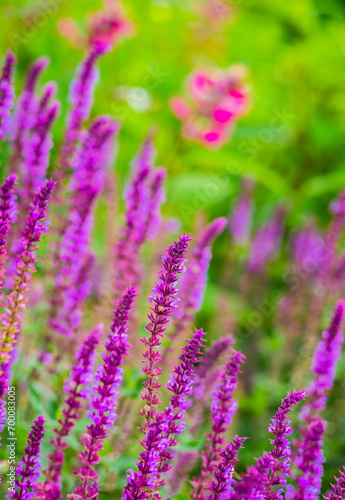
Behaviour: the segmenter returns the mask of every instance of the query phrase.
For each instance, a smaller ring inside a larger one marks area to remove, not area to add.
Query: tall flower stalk
[[[162,359],[158,349],[161,344],[160,338],[163,337],[170,316],[177,308],[179,300],[176,296],[178,292],[176,287],[178,279],[178,275],[184,271],[184,264],[190,238],[185,234],[167,249],[167,256],[163,256],[163,269],[159,272],[158,281],[149,300],[153,305],[152,311],[148,316],[149,321],[145,328],[146,331],[149,336],[140,339],[147,349],[143,355],[145,365],[143,369],[144,374],[147,378],[143,383],[144,389],[140,395],[145,403],[145,407],[140,412],[145,421],[140,428],[145,433],[148,429],[148,424],[152,419],[156,413],[155,409],[160,402],[160,390],[161,385],[158,380],[162,370],[159,364]]]
[[[41,466],[40,457],[40,449],[44,434],[44,425],[45,421],[43,416],[38,416],[32,425],[27,444],[25,448],[25,452],[17,466],[16,473],[15,485],[6,496],[8,500],[27,500],[32,499],[36,489],[35,486],[38,480],[40,474],[39,470]]]
[[[193,484],[194,488],[191,494],[192,500],[202,500],[205,496],[205,487],[207,487],[209,478],[214,469],[215,465],[219,459],[219,454],[225,441],[224,434],[227,428],[232,423],[232,418],[238,407],[238,403],[234,400],[232,395],[237,386],[240,369],[245,357],[241,352],[234,350],[224,368],[221,380],[212,394],[211,412],[211,416],[213,423],[211,431],[206,437],[207,441],[206,450],[202,452],[202,462],[201,475],[193,480]]]
[[[90,402],[90,410],[87,415],[93,424],[87,426],[87,434],[82,439],[85,449],[78,456],[84,465],[74,472],[79,480],[79,485],[74,489],[74,493],[66,497],[71,499],[78,498],[84,500],[97,500],[99,489],[97,480],[99,476],[93,466],[98,463],[100,459],[99,453],[102,449],[104,440],[108,437],[108,429],[112,427],[117,417],[115,412],[117,404],[118,393],[123,377],[123,371],[122,367],[124,356],[128,354],[127,323],[136,293],[135,288],[129,288],[127,292],[123,297],[115,311],[110,333],[105,343],[106,352],[103,356],[103,363],[98,365]]]
[[[78,419],[82,408],[82,399],[86,400],[89,394],[90,385],[96,360],[95,351],[100,340],[103,330],[103,325],[98,325],[88,336],[76,353],[76,362],[70,374],[70,378],[65,381],[64,390],[66,395],[64,400],[65,406],[62,411],[62,416],[58,421],[58,427],[54,428],[55,438],[49,442],[53,447],[53,451],[48,455],[49,463],[48,467],[43,472],[46,479],[44,484],[40,484],[38,497],[47,500],[60,500],[61,496],[61,474],[65,458],[65,450],[68,446],[65,438],[70,434]]]
[[[9,361],[11,352],[14,348],[16,342],[21,328],[21,314],[25,309],[25,292],[27,292],[32,273],[35,271],[34,265],[36,261],[35,253],[38,248],[38,243],[41,239],[43,233],[48,231],[49,222],[44,220],[46,216],[48,202],[51,197],[55,184],[52,180],[48,180],[43,188],[41,188],[36,195],[29,211],[29,216],[23,233],[22,242],[25,249],[18,255],[17,259],[15,279],[11,293],[7,296],[6,303],[6,308],[1,317],[0,334],[0,369],[2,373],[5,365]]]
[[[2,70],[0,78],[0,141],[4,140],[10,132],[11,124],[11,109],[13,108],[14,100],[14,93],[13,76],[14,68],[16,61],[14,54],[9,50],[6,55],[3,63]]]

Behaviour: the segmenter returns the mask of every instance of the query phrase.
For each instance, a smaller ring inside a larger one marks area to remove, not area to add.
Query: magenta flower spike
[[[68,446],[65,438],[70,434],[78,419],[82,408],[82,399],[86,400],[89,394],[90,387],[94,368],[96,361],[96,350],[103,332],[103,325],[98,325],[94,329],[87,337],[76,353],[76,362],[70,374],[70,378],[65,381],[64,390],[65,394],[64,407],[62,411],[62,416],[58,421],[59,426],[54,429],[55,438],[49,442],[53,447],[53,451],[48,455],[49,465],[43,472],[46,479],[44,483],[40,483],[37,487],[39,493],[37,497],[46,500],[61,500],[61,474],[65,458],[65,450]]]
[[[226,446],[219,454],[221,458],[221,462],[216,466],[216,470],[214,472],[214,479],[211,483],[209,489],[213,492],[207,496],[208,500],[222,500],[229,496],[233,491],[232,484],[236,481],[233,477],[234,467],[233,462],[237,461],[237,455],[239,450],[243,448],[242,444],[248,438],[235,436],[233,440],[229,442]]]
[[[243,245],[247,244],[249,240],[252,221],[253,203],[252,199],[253,181],[245,178],[243,185],[242,192],[236,203],[230,216],[230,231],[234,241],[238,245]]]
[[[268,223],[260,227],[254,237],[251,248],[248,265],[248,269],[252,272],[258,273],[262,273],[265,269],[266,264],[274,259],[278,253],[281,242],[283,229],[282,214],[279,210],[276,213]]]
[[[160,209],[165,200],[165,193],[164,184],[166,177],[166,170],[162,167],[161,167],[154,170],[151,174],[149,180],[149,196],[146,219],[142,230],[142,234],[139,238],[140,245],[147,240],[152,240],[156,235],[161,222]]]
[[[290,470],[291,452],[288,436],[293,432],[288,419],[288,415],[292,408],[292,406],[297,404],[306,397],[306,391],[300,390],[287,395],[282,401],[281,405],[273,418],[269,427],[269,432],[275,436],[274,439],[269,439],[274,448],[269,452],[264,452],[262,456],[257,461],[256,465],[248,468],[247,473],[242,475],[242,480],[233,485],[234,491],[230,496],[231,500],[242,500],[245,498],[255,498],[275,500],[282,500],[284,490]]]
[[[95,203],[103,188],[108,165],[111,157],[113,139],[118,129],[118,125],[107,116],[102,116],[95,119],[88,130],[80,147],[77,151],[72,163],[74,170],[69,187],[71,194],[71,203],[69,219],[62,236],[57,266],[60,272],[56,272],[55,282],[56,292],[52,299],[50,325],[54,330],[64,336],[71,337],[80,324],[82,316],[82,303],[89,294],[90,284],[90,275],[92,268],[93,257],[89,249],[90,236],[93,225],[93,212]]]
[[[40,457],[40,449],[44,434],[45,429],[44,427],[45,419],[39,415],[32,425],[27,444],[25,448],[25,455],[21,457],[21,461],[17,464],[15,484],[14,490],[10,490],[9,494],[4,497],[8,500],[29,500],[33,498],[35,493],[35,486],[38,480],[40,474],[39,470],[41,466]]]
[[[320,414],[326,407],[328,391],[332,389],[335,377],[335,368],[340,357],[343,340],[342,324],[344,317],[344,302],[340,300],[335,309],[333,317],[327,330],[323,332],[322,337],[314,353],[311,370],[314,376],[308,391],[309,397],[300,414],[302,425],[300,429],[301,438],[296,444],[297,453],[294,462],[301,475],[296,477],[297,487],[295,495],[295,500],[304,500],[307,496],[311,499],[317,498],[320,493],[324,459],[322,449],[322,441],[326,423],[321,419]]]
[[[47,58],[40,58],[31,65],[28,71],[22,92],[16,104],[14,114],[13,125],[11,133],[13,153],[11,160],[11,167],[14,172],[17,172],[24,158],[24,148],[26,145],[26,141],[30,138],[30,133],[35,123],[38,104],[38,100],[35,92],[40,75],[49,62]]]
[[[148,221],[150,205],[150,191],[147,183],[153,174],[154,150],[151,137],[148,137],[144,143],[138,155],[133,162],[131,178],[125,192],[125,199],[126,203],[125,214],[125,222],[124,226],[121,230],[115,248],[115,273],[114,286],[115,294],[119,294],[130,284],[134,284],[138,287],[139,286],[141,271],[137,259],[132,259],[133,255],[137,255],[140,251],[140,247],[143,242],[145,230]]]
[[[144,327],[149,336],[140,339],[147,349],[143,356],[145,365],[143,369],[144,374],[147,378],[143,383],[144,389],[140,395],[145,403],[145,407],[140,412],[146,421],[141,427],[142,431],[146,432],[148,428],[148,424],[152,419],[156,413],[155,409],[160,402],[159,398],[160,394],[159,389],[161,385],[158,380],[162,370],[158,363],[162,360],[158,349],[161,344],[160,338],[166,330],[166,326],[172,313],[177,309],[179,300],[176,296],[178,292],[176,286],[178,279],[178,275],[184,272],[184,264],[190,238],[186,233],[178,240],[166,250],[167,255],[162,257],[163,267],[158,276],[159,280],[153,290],[153,294],[149,299],[152,305],[151,310],[153,311],[148,315],[149,323]]]
[[[11,111],[13,107],[14,101],[14,91],[13,78],[14,68],[16,61],[14,54],[10,51],[8,51],[5,57],[0,78],[0,141],[2,141],[6,138],[10,131],[11,127]]]
[[[105,343],[106,352],[102,355],[103,363],[98,365],[91,394],[88,416],[92,423],[87,426],[87,434],[82,439],[86,449],[78,455],[84,465],[74,472],[79,480],[79,484],[68,498],[79,498],[85,500],[97,500],[99,491],[98,482],[98,474],[94,469],[94,465],[98,463],[100,459],[99,453],[102,449],[104,440],[108,437],[108,429],[112,427],[117,417],[115,412],[117,404],[118,393],[123,377],[123,371],[122,367],[124,356],[128,354],[127,324],[136,293],[135,288],[129,288],[123,297],[114,313],[113,321],[110,327],[111,331]]]
[[[16,175],[12,175],[6,178],[0,189],[0,296],[2,293],[2,289],[5,276],[5,268],[7,257],[7,237],[9,230],[9,224],[16,221],[17,209],[16,197],[14,194],[14,187],[16,183]]]
[[[27,291],[31,276],[35,269],[34,265],[36,261],[35,253],[42,235],[48,231],[49,221],[44,221],[47,211],[47,206],[55,185],[54,181],[48,180],[45,185],[38,191],[30,208],[28,217],[25,228],[22,236],[23,250],[17,257],[16,271],[15,278],[11,293],[7,296],[6,303],[6,308],[1,317],[0,334],[0,370],[3,371],[4,366],[9,360],[9,356],[13,349],[21,328],[21,315],[25,308],[25,304],[26,300],[25,293]]]
[[[93,102],[94,90],[98,77],[98,73],[96,68],[96,64],[99,57],[106,52],[106,47],[102,44],[95,44],[90,50],[87,56],[78,69],[77,75],[71,86],[70,95],[71,109],[68,118],[64,141],[60,155],[60,161],[64,167],[69,167],[71,159],[75,151],[81,136],[81,133],[84,122],[88,119]]]
[[[343,471],[338,471],[340,472],[340,476],[339,478],[335,478],[335,485],[331,484],[331,487],[333,491],[324,496],[325,500],[342,500],[345,496],[345,468],[343,468]]]
[[[212,258],[211,246],[216,238],[225,228],[228,220],[224,217],[216,219],[207,226],[202,234],[193,251],[190,262],[185,274],[181,277],[180,290],[181,304],[179,310],[175,313],[174,330],[170,337],[170,344],[174,344],[178,336],[184,332],[193,318],[193,314],[200,310],[202,304],[207,281],[207,274],[211,258]]]
[[[138,471],[129,471],[128,480],[121,500],[137,500],[147,498],[160,499],[159,490],[165,483],[161,478],[161,474],[172,468],[169,462],[174,456],[169,448],[179,444],[174,435],[180,435],[186,426],[183,422],[186,411],[189,405],[188,396],[192,394],[194,367],[198,360],[204,340],[204,333],[202,329],[196,331],[187,342],[180,357],[180,363],[174,370],[167,384],[167,388],[173,393],[169,406],[161,413],[156,412],[148,423],[146,435],[140,443],[144,450],[139,456]]]
[[[227,428],[231,423],[234,415],[238,407],[238,403],[234,400],[232,395],[237,386],[241,365],[246,357],[240,352],[234,350],[224,368],[220,382],[216,387],[212,394],[211,413],[211,417],[213,421],[211,432],[206,435],[207,442],[206,446],[206,450],[201,452],[202,462],[201,475],[193,480],[193,484],[194,488],[191,494],[192,500],[202,500],[205,495],[205,489],[208,483],[210,474],[212,473],[219,458],[219,454],[225,441],[225,434]]]
[[[22,176],[21,176],[23,187],[20,193],[25,206],[34,195],[39,187],[44,183],[49,163],[50,150],[53,144],[50,131],[58,115],[59,109],[59,104],[54,102],[45,112],[41,110],[37,117],[36,123],[32,133],[23,146],[23,161],[21,167]]]

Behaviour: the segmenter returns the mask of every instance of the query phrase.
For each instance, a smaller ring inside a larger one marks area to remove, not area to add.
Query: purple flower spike
[[[38,416],[31,428],[32,429],[28,437],[27,445],[25,448],[25,455],[21,457],[21,461],[18,463],[16,471],[15,488],[15,492],[11,491],[5,498],[9,500],[28,500],[33,499],[35,491],[35,485],[38,480],[40,472],[39,471],[41,465],[40,460],[40,448],[45,430],[44,427],[45,420],[42,416]]]
[[[80,65],[76,78],[72,83],[70,93],[71,108],[68,119],[64,142],[60,156],[60,160],[63,166],[70,167],[70,162],[79,140],[84,122],[88,119],[93,102],[94,90],[97,81],[98,75],[96,68],[96,63],[98,59],[105,51],[102,45],[98,44],[91,48],[86,58]]]
[[[345,496],[345,468],[343,468],[343,472],[339,471],[340,472],[340,476],[339,478],[335,478],[336,483],[335,485],[331,484],[332,490],[334,490],[324,497],[325,499],[326,500],[342,500]]]
[[[335,309],[329,328],[322,335],[322,339],[319,343],[314,353],[312,365],[313,379],[308,390],[309,397],[300,415],[300,419],[303,423],[300,429],[301,439],[296,443],[297,455],[294,462],[301,475],[296,478],[298,487],[295,496],[295,500],[303,500],[307,497],[311,499],[317,499],[320,493],[323,470],[322,463],[324,459],[322,449],[322,440],[326,423],[321,419],[320,414],[325,408],[327,400],[327,392],[333,387],[336,364],[340,357],[343,340],[342,324],[344,317],[344,302],[340,300]]]
[[[246,474],[243,474],[241,481],[233,485],[234,491],[231,495],[231,500],[242,500],[245,498],[256,498],[272,500],[283,500],[282,495],[290,469],[290,461],[291,451],[288,436],[293,432],[288,419],[288,415],[291,410],[293,405],[297,405],[299,401],[305,399],[306,395],[306,391],[300,390],[287,395],[282,401],[281,405],[273,418],[269,427],[269,432],[276,437],[270,441],[274,448],[269,452],[264,452],[263,456],[257,459],[257,464],[249,468]],[[278,490],[273,490],[277,486]]]
[[[158,348],[161,344],[160,337],[162,337],[171,314],[177,309],[179,300],[176,296],[178,292],[176,286],[178,279],[178,275],[184,271],[184,264],[190,238],[188,235],[184,234],[167,249],[167,256],[162,257],[163,267],[158,276],[159,280],[153,290],[153,294],[148,300],[153,304],[152,311],[148,316],[149,322],[144,329],[149,334],[149,338],[144,337],[140,339],[147,349],[143,355],[146,366],[142,369],[147,379],[143,383],[144,389],[140,395],[145,403],[145,407],[140,412],[146,422],[141,426],[141,430],[145,432],[148,424],[155,414],[155,407],[160,403],[159,396],[160,394],[159,389],[161,386],[158,381],[159,376],[161,373],[161,367],[156,365],[162,360]]]
[[[181,305],[175,316],[174,326],[174,330],[169,340],[171,345],[175,345],[177,337],[185,331],[193,317],[193,313],[198,311],[201,307],[207,282],[207,274],[211,258],[212,258],[211,246],[213,242],[224,229],[227,224],[227,219],[224,217],[216,219],[207,226],[202,234],[193,251],[191,260],[184,275],[181,279],[180,287]],[[165,350],[164,358],[167,352]]]
[[[2,371],[5,363],[9,361],[9,354],[13,349],[20,331],[22,314],[25,309],[25,292],[27,292],[31,276],[35,269],[34,265],[36,261],[35,253],[38,247],[38,242],[41,240],[42,234],[47,232],[49,223],[43,220],[46,216],[48,202],[55,186],[55,182],[49,180],[37,193],[31,206],[25,228],[23,232],[22,241],[24,249],[17,257],[15,279],[11,293],[7,297],[6,304],[6,308],[1,317],[0,336],[0,370]]]
[[[225,441],[224,434],[227,428],[231,423],[234,415],[238,407],[238,403],[234,400],[232,395],[237,386],[238,377],[241,365],[246,358],[243,354],[234,350],[224,368],[220,383],[216,386],[215,390],[212,394],[211,413],[213,421],[212,430],[206,437],[207,441],[206,450],[202,452],[202,465],[200,478],[194,478],[193,483],[194,489],[191,494],[192,500],[202,500],[204,497],[204,489],[208,486],[209,477],[215,466],[219,458],[219,453]]]
[[[264,271],[266,264],[274,259],[278,253],[281,240],[283,227],[282,218],[282,213],[278,210],[271,220],[265,225],[259,228],[253,240],[249,258],[248,267],[249,271],[257,273],[261,273]]]
[[[6,259],[7,261],[7,237],[9,229],[9,222],[16,222],[17,208],[16,197],[14,194],[14,187],[16,183],[16,175],[12,175],[6,178],[0,189],[0,294],[2,294],[2,289],[4,278]]]
[[[180,357],[180,363],[174,370],[166,386],[173,394],[169,406],[161,413],[155,413],[148,423],[146,435],[140,444],[145,449],[140,454],[137,472],[129,471],[128,481],[121,500],[136,500],[148,498],[157,499],[161,498],[157,490],[166,483],[161,478],[161,474],[172,468],[169,462],[173,456],[169,448],[178,444],[174,436],[182,433],[185,427],[183,420],[188,406],[188,396],[192,393],[194,366],[198,360],[204,340],[204,333],[202,329],[196,331],[187,342]]]
[[[37,96],[35,94],[37,83],[40,75],[47,65],[49,60],[46,58],[40,58],[30,66],[25,82],[24,87],[15,107],[13,126],[11,132],[13,152],[11,160],[11,168],[16,173],[23,160],[24,156],[24,149],[26,142],[35,123],[38,104]]]
[[[135,288],[129,288],[127,292],[123,297],[114,313],[114,317],[111,327],[111,331],[105,343],[106,353],[102,355],[103,363],[98,365],[94,381],[90,403],[90,409],[88,416],[93,423],[87,427],[87,434],[82,439],[87,450],[81,452],[79,456],[84,465],[74,472],[79,479],[79,484],[74,491],[70,498],[80,498],[86,500],[96,500],[98,496],[98,474],[92,467],[100,461],[99,453],[103,447],[103,442],[108,436],[108,429],[112,427],[117,417],[115,412],[117,404],[118,393],[123,377],[122,365],[124,356],[128,354],[127,325],[129,314],[133,304],[136,293]]]
[[[217,465],[217,469],[214,473],[214,481],[212,481],[209,489],[214,493],[208,495],[208,500],[224,500],[229,497],[229,494],[233,492],[232,484],[236,481],[233,478],[234,467],[233,462],[238,460],[237,457],[238,451],[243,448],[242,444],[248,438],[235,436],[232,442],[231,442],[219,453],[222,458],[221,463]]]
[[[13,108],[14,98],[13,76],[14,68],[16,61],[14,54],[10,51],[8,51],[5,57],[0,78],[0,141],[4,140],[10,131],[11,125],[11,109]]]
[[[146,220],[143,226],[142,235],[139,239],[141,244],[148,239],[153,239],[156,235],[160,225],[161,220],[160,209],[165,200],[165,193],[164,184],[166,177],[166,170],[162,167],[161,167],[154,170],[150,176],[149,191],[150,195],[149,196],[147,214]]]
[[[23,156],[24,160],[22,164],[22,180],[24,187],[21,196],[25,203],[28,199],[32,198],[36,191],[43,183],[46,176],[47,169],[49,162],[49,152],[53,145],[50,131],[58,115],[59,109],[59,104],[55,103],[45,112],[41,112],[38,119],[32,134],[23,147]]]
[[[121,230],[118,241],[115,247],[115,273],[114,288],[115,294],[121,294],[124,289],[130,284],[134,284],[138,287],[140,283],[140,277],[141,271],[137,259],[133,259],[133,255],[138,255],[145,237],[145,233],[148,229],[147,225],[150,215],[149,211],[153,198],[150,199],[150,190],[147,184],[153,175],[154,151],[151,136],[144,143],[133,163],[131,179],[126,189],[125,194],[126,207],[125,214],[125,222],[124,226]]]
[[[230,217],[230,229],[234,242],[238,245],[243,245],[247,244],[249,240],[252,218],[253,207],[252,198],[253,181],[245,178],[243,185],[243,191],[236,204]]]
[[[71,372],[70,378],[65,381],[64,391],[66,395],[65,400],[65,407],[62,411],[62,416],[58,421],[60,427],[54,428],[55,438],[50,442],[54,449],[48,456],[49,462],[48,468],[43,471],[46,479],[45,484],[41,484],[36,488],[39,492],[38,497],[47,500],[60,500],[61,496],[61,473],[65,458],[65,450],[68,446],[65,438],[69,435],[79,417],[82,406],[81,400],[87,398],[88,394],[94,367],[96,362],[96,357],[95,352],[100,339],[103,333],[103,325],[98,325],[94,329],[88,336],[77,352],[76,357],[76,362]]]

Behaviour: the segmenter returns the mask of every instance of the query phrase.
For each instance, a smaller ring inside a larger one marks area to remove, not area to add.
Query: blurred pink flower
[[[75,47],[82,48],[86,48],[98,45],[102,45],[109,51],[118,43],[120,39],[130,34],[133,29],[131,21],[125,17],[121,4],[116,0],[104,0],[104,9],[91,15],[88,20],[86,33],[82,32],[74,20],[69,18],[61,18],[58,22],[58,29],[62,35],[72,43]]]
[[[244,83],[246,73],[243,66],[234,66],[223,70],[212,70],[208,69],[193,71],[188,80],[189,102],[183,97],[175,97],[171,99],[170,104],[172,111],[183,123],[183,134],[187,139],[195,140],[204,144],[208,147],[220,146],[229,139],[237,121],[249,108],[249,92]]]

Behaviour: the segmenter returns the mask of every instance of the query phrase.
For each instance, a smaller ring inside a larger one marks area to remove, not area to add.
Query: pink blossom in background
[[[132,22],[125,17],[121,4],[116,0],[104,0],[104,6],[102,10],[91,15],[87,22],[86,33],[81,31],[75,21],[69,18],[61,18],[58,22],[58,29],[61,34],[72,43],[75,47],[82,48],[92,47],[100,45],[110,50],[124,37],[130,34],[133,31]]]
[[[246,74],[244,67],[240,66],[233,66],[224,70],[214,70],[208,69],[195,71],[188,77],[188,86],[189,100],[179,96],[170,99],[170,105],[173,112],[183,123],[182,132],[185,138],[203,143],[208,147],[215,147],[220,146],[230,139],[235,125],[239,118],[245,114],[249,107],[249,91],[244,82]]]

